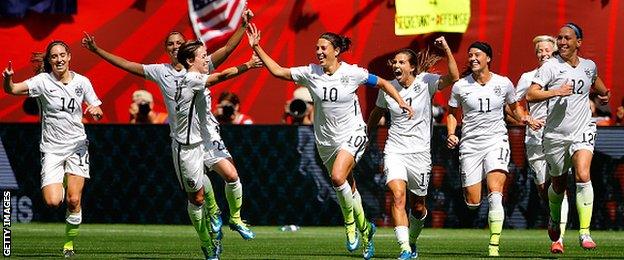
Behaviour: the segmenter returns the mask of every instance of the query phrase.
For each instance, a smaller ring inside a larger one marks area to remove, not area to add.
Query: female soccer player
[[[587,249],[594,249],[596,244],[591,237],[589,231],[592,214],[594,193],[590,178],[590,169],[596,135],[596,125],[591,120],[591,113],[589,105],[589,93],[592,88],[598,95],[605,96],[607,101],[610,93],[598,77],[596,66],[593,61],[579,57],[578,53],[583,37],[582,29],[574,23],[567,23],[560,29],[557,37],[558,55],[544,63],[537,71],[526,96],[527,101],[534,102],[548,100],[548,113],[544,130],[543,147],[552,182],[548,190],[548,195],[550,210],[549,237],[555,243],[560,237],[561,207],[567,187],[566,172],[573,166],[575,170],[576,190],[576,202],[579,218],[579,241],[582,248]]]
[[[502,203],[502,194],[508,168],[510,153],[509,143],[503,113],[505,104],[509,105],[516,120],[527,124],[534,129],[538,129],[542,125],[525,114],[516,101],[514,86],[508,78],[491,72],[489,68],[492,52],[490,45],[484,42],[474,42],[468,48],[468,66],[465,77],[459,80],[453,87],[449,102],[449,114],[447,118],[447,128],[448,132],[447,145],[451,149],[459,144],[462,186],[463,186],[466,203],[470,209],[477,209],[480,205],[481,200],[482,180],[486,179],[488,191],[489,212],[488,216],[490,232],[489,256],[499,256],[499,240],[505,215]],[[455,133],[457,121],[462,118],[461,144]],[[459,114],[460,106],[463,112]]]
[[[368,141],[365,124],[362,118],[361,111],[356,93],[357,87],[361,84],[372,86],[378,86],[389,94],[407,114],[410,119],[413,113],[411,108],[400,96],[394,87],[388,82],[370,73],[365,69],[340,61],[339,55],[348,50],[351,44],[351,39],[329,32],[323,33],[319,38],[316,44],[316,53],[319,63],[301,67],[283,68],[267,55],[259,45],[260,33],[253,23],[247,32],[250,45],[266,65],[272,75],[278,78],[295,82],[300,85],[307,87],[312,95],[315,109],[314,118],[314,126],[315,138],[318,151],[331,178],[341,208],[345,223],[347,239],[346,245],[348,250],[352,252],[358,248],[360,236],[356,230],[358,227],[365,247],[363,253],[365,259],[371,258],[374,254],[374,245],[372,240],[376,227],[365,219],[360,195],[356,188],[354,179],[351,173],[352,169],[362,156]]]
[[[54,41],[47,46],[43,62],[43,67],[41,73],[25,81],[17,83],[13,82],[13,70],[10,61],[7,68],[3,71],[5,92],[14,95],[27,95],[37,99],[41,113],[42,133],[40,148],[42,157],[41,184],[43,197],[47,206],[53,208],[59,208],[67,196],[67,208],[65,233],[66,241],[63,247],[63,253],[66,258],[74,255],[74,239],[78,235],[79,227],[82,221],[81,197],[86,178],[90,178],[89,171],[89,161],[88,142],[82,122],[83,115],[82,104],[84,100],[88,106],[85,112],[91,114],[96,121],[102,117],[102,111],[99,107],[102,103],[96,95],[90,82],[87,78],[70,70],[69,65],[71,58],[71,51],[64,41]]]
[[[539,196],[547,202],[548,198],[546,186],[546,178],[548,169],[542,146],[542,141],[543,129],[535,131],[527,126],[525,140],[525,147],[529,165],[534,174],[534,179],[538,192]],[[552,57],[553,52],[557,51],[556,40],[551,36],[545,35],[541,35],[534,38],[533,42],[538,63],[538,67]],[[562,201],[561,214],[561,222],[560,226],[561,232],[560,238],[555,242],[551,242],[551,252],[556,253],[563,253],[563,238],[567,220],[568,210],[568,203],[567,198],[564,194],[564,200]],[[536,73],[537,68],[529,72],[523,73],[517,85],[516,92],[516,97],[518,101],[524,99]],[[536,119],[545,120],[547,115],[547,101],[539,102],[528,102],[528,108],[530,116]]]
[[[204,93],[210,94],[208,87],[220,82],[238,75],[246,71],[250,68],[262,66],[257,57],[253,56],[251,60],[246,63],[236,67],[229,68],[220,73],[216,72],[208,75],[210,59],[202,42],[198,41],[183,43],[178,50],[177,58],[188,72],[183,77],[175,94],[176,98],[175,117],[177,124],[174,130],[174,137],[176,141],[174,148],[174,162],[180,183],[188,194],[196,194],[195,200],[188,202],[188,212],[192,222],[202,242],[202,250],[207,258],[218,258],[220,244],[214,245],[210,237],[208,224],[205,220],[202,208],[204,202],[198,199],[200,192],[203,187],[203,179],[205,178],[203,160],[205,152],[204,146],[205,142],[204,138],[208,138],[205,133],[210,125],[206,122],[207,117],[205,113],[209,112],[209,106]]]
[[[429,69],[438,61],[440,57],[431,53],[429,49],[416,53],[409,49],[403,49],[398,51],[390,63],[396,79],[390,82],[399,93],[403,100],[410,105],[417,115],[414,119],[409,119],[395,101],[384,92],[380,90],[377,99],[376,106],[371,113],[368,123],[369,133],[376,127],[381,117],[389,110],[391,117],[391,123],[384,151],[384,171],[387,175],[386,183],[393,194],[392,216],[395,226],[395,233],[401,249],[398,259],[410,259],[418,257],[416,242],[422,228],[427,212],[425,201],[431,168],[431,159],[430,148],[432,113],[432,97],[436,92],[450,85],[459,79],[459,72],[453,55],[444,37],[439,37],[434,44],[445,52],[448,62],[448,74],[443,76],[428,73]],[[409,220],[405,209],[406,199],[406,185],[409,189],[410,212]]]
[[[175,116],[175,92],[186,72],[183,66],[176,58],[179,47],[185,42],[185,38],[181,33],[174,31],[169,34],[165,41],[165,48],[170,60],[170,64],[141,64],[127,60],[108,52],[97,46],[93,36],[86,34],[82,40],[83,46],[113,65],[133,74],[155,82],[160,88],[168,112],[172,141],[172,148],[176,145],[173,136],[176,125]],[[242,220],[240,214],[242,203],[242,185],[230,154],[225,147],[219,133],[218,124],[211,111],[206,111],[207,121],[210,125],[208,131],[203,133],[206,135],[205,142],[204,165],[210,169],[214,170],[226,181],[225,190],[226,198],[228,202],[230,216],[229,220],[230,228],[236,230],[245,239],[253,239],[255,235]],[[204,187],[196,193],[188,194],[189,201],[205,201],[204,209],[207,209],[213,237],[220,239],[222,222],[219,209],[216,202],[210,181],[207,176],[203,179]],[[209,55],[210,62],[209,66],[211,71],[224,62],[239,44],[249,21],[254,15],[249,9],[243,13],[243,23],[235,32],[225,45]],[[211,103],[209,93],[204,93],[208,105]]]

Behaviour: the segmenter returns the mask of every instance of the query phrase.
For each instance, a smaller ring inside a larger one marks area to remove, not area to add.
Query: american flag
[[[240,21],[246,4],[246,0],[189,0],[189,14],[196,36],[204,42],[209,50],[213,50],[222,46],[233,33]]]

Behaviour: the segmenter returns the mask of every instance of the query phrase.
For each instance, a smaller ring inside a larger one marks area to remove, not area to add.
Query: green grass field
[[[80,229],[80,234],[76,241],[77,259],[201,259],[202,255],[192,226],[162,225],[88,224],[83,224]],[[297,232],[282,232],[276,227],[252,227],[258,237],[252,241],[245,241],[236,233],[224,229],[224,248],[223,259],[346,259],[361,258],[360,252],[348,253],[344,246],[344,230],[340,227],[303,227]],[[420,258],[478,258],[487,256],[488,231],[483,229],[424,229],[419,240]],[[64,224],[32,223],[30,224],[15,224],[11,227],[12,235],[12,257],[25,259],[42,258],[61,258],[60,249],[64,240]],[[549,242],[545,230],[504,230],[501,239],[501,258],[554,258],[549,252]],[[592,234],[599,247],[595,251],[584,251],[578,246],[577,232],[568,229],[565,254],[557,256],[564,258],[602,258],[607,259],[624,258],[624,232],[604,231],[594,231]],[[398,257],[399,250],[392,228],[379,228],[375,237],[376,251],[375,259],[391,259]]]

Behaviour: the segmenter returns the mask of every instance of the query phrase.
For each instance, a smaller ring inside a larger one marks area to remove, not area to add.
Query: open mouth
[[[395,69],[394,72],[395,77],[399,78],[400,77],[403,75],[402,71],[399,69]]]
[[[319,55],[317,55],[317,59],[318,59],[320,63],[321,61],[321,63],[325,61],[325,55],[321,54]]]

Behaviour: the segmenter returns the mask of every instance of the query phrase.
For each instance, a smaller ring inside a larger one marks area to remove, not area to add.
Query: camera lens
[[[140,104],[139,105],[139,114],[146,115],[151,111],[150,104],[148,103],[142,103]]]
[[[231,105],[224,105],[222,106],[223,116],[227,118],[228,118],[234,114],[234,107]]]
[[[295,117],[302,117],[304,116],[307,109],[307,105],[304,100],[298,99],[294,99],[296,100],[292,100],[289,106],[289,114],[290,114]]]

